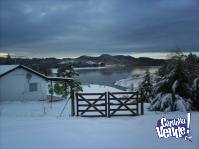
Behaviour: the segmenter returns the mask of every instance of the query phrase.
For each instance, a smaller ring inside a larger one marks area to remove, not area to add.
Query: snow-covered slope
[[[108,86],[93,84],[89,84],[91,85],[82,85],[83,92],[90,93],[99,93],[111,91],[112,92],[121,92],[121,90]]]
[[[141,77],[132,77],[134,78],[131,77],[124,79],[119,80],[115,82],[115,85],[127,88],[131,88],[133,85],[134,90],[137,90],[139,86],[143,80],[144,79],[143,76],[139,76]]]
[[[127,78],[116,81],[114,85],[120,86],[125,88],[130,89],[131,89],[133,86],[134,90],[138,90],[139,86],[142,82],[144,79],[144,75],[141,75],[137,76],[131,76]],[[156,79],[157,79],[158,76],[154,74],[151,74],[151,80],[154,85]]]

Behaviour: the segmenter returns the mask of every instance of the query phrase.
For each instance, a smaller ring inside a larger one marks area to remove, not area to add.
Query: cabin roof
[[[73,80],[72,78],[56,77],[47,76],[32,69],[26,66],[22,65],[0,65],[0,77],[2,77],[15,70],[21,68],[30,72],[46,80],[53,81],[61,81],[61,80],[65,81],[69,80]]]
[[[1,75],[19,66],[20,65],[0,65],[0,75]]]

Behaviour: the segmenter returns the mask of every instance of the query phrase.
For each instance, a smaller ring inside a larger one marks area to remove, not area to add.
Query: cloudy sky
[[[18,55],[22,55],[32,57],[52,56],[59,57],[67,57],[88,54],[92,54],[111,53],[109,54],[148,51],[169,51],[175,48],[180,48],[186,51],[199,51],[199,0],[111,0],[65,0],[61,1],[57,0],[1,0],[0,3],[0,52],[7,52]]]

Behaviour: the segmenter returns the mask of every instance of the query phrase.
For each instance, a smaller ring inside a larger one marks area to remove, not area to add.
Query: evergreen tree
[[[199,77],[199,57],[191,53],[190,53],[186,59],[185,64],[186,62],[186,66],[188,70],[186,71],[189,73],[190,79],[192,82],[195,78]]]
[[[182,54],[177,53],[179,54],[173,56],[167,65],[167,66],[162,69],[164,73],[161,74],[162,78],[156,85],[154,89],[154,92],[156,96],[154,97],[151,103],[150,109],[152,110],[169,111],[173,111],[177,110],[184,111],[191,110],[191,108],[197,107],[198,102],[196,100],[194,103],[194,96],[196,99],[198,91],[197,87],[193,88],[192,86],[193,82],[191,78],[197,78],[199,75],[195,69],[196,66],[199,66],[199,62],[198,64],[193,60],[193,56],[189,56],[187,57]],[[193,67],[193,65],[197,65]],[[193,63],[189,62],[192,61]],[[194,84],[197,84],[197,80],[196,83]]]
[[[58,76],[60,77],[75,78],[73,77],[80,75],[73,69],[72,65],[65,65],[61,67],[58,70]],[[70,88],[68,87],[72,86],[72,87],[75,92],[82,91],[81,83],[79,81],[75,80],[69,82],[65,82],[68,83],[66,85],[66,94],[68,95],[70,91]],[[56,82],[54,86],[54,92],[57,94],[62,94],[64,97],[65,93],[65,83],[64,81],[58,81],[60,82]]]
[[[186,64],[188,69],[189,77],[190,75],[189,80],[194,83],[192,83],[192,98],[193,106],[193,110],[199,110],[199,57],[191,53],[192,54],[189,54],[186,60]]]
[[[141,83],[139,87],[139,91],[141,95],[142,100],[146,102],[150,102],[150,100],[152,96],[153,86],[152,84],[150,72],[147,70],[145,75],[144,78],[143,82]]]
[[[198,77],[194,79],[192,87],[192,94],[194,109],[192,110],[199,110],[199,77]]]

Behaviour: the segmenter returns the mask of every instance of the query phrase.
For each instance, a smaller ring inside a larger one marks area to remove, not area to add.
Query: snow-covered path
[[[8,102],[0,103],[0,148],[3,149],[135,149],[154,149],[158,148],[169,149],[199,149],[199,126],[198,128],[199,120],[199,112],[191,112],[191,126],[192,142],[174,138],[163,139],[159,139],[155,127],[158,119],[163,117],[172,118],[182,117],[186,118],[186,114],[179,112],[164,113],[158,112],[150,112],[145,109],[145,115],[141,116],[131,117],[96,118],[69,117],[70,110],[69,108],[70,102],[62,117],[58,117],[60,112],[66,101],[62,101],[54,102],[51,109],[50,107],[50,103],[39,101],[37,102]],[[46,114],[43,113],[45,107]],[[145,108],[148,106],[145,103]]]

